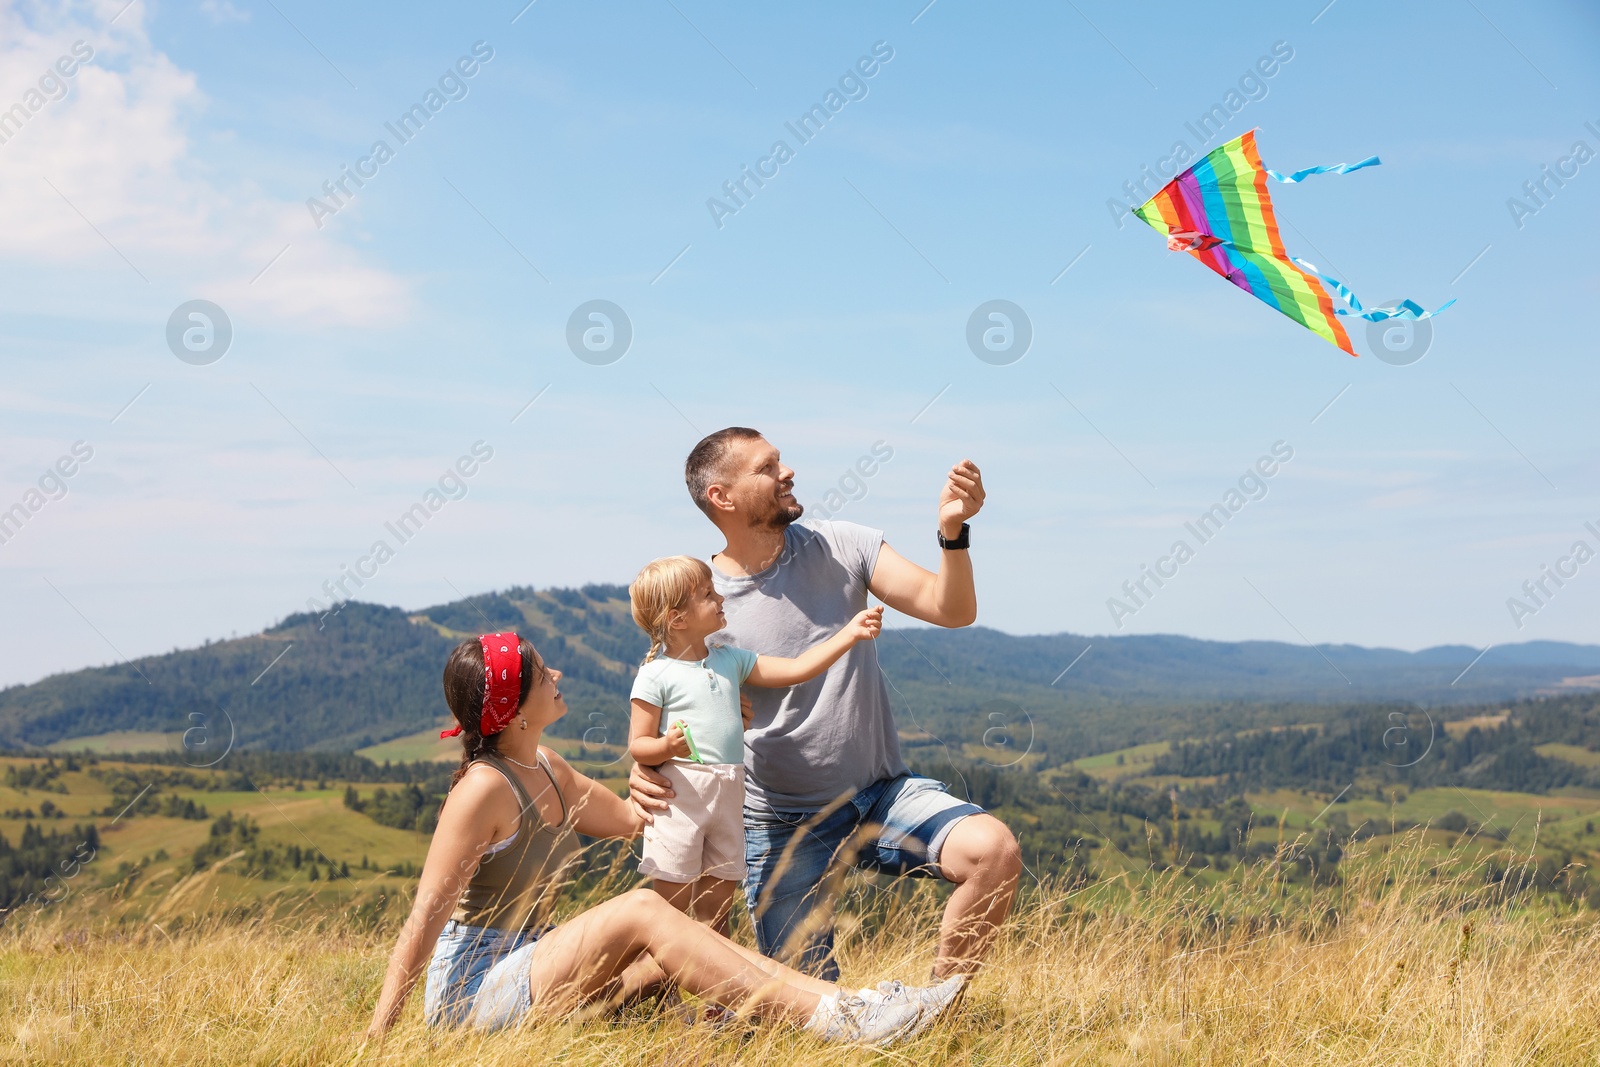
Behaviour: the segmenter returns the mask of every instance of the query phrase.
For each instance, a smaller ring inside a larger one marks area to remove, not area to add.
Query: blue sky
[[[300,609],[349,566],[368,571],[361,598],[415,608],[494,588],[626,580],[650,557],[719,547],[681,488],[681,458],[699,434],[730,423],[763,427],[798,472],[797,495],[815,508],[840,481],[857,495],[836,516],[879,526],[903,553],[931,564],[935,497],[947,466],[969,456],[985,469],[991,502],[973,528],[983,624],[1014,632],[1150,633],[1392,645],[1600,639],[1600,563],[1572,560],[1575,541],[1600,549],[1594,322],[1600,279],[1591,251],[1600,163],[1572,160],[1576,141],[1600,153],[1600,16],[1580,3],[1292,4],[813,4],[798,10],[682,1],[407,4],[104,2],[0,5],[0,109],[21,102],[27,119],[0,147],[0,352],[0,507],[39,505],[0,548],[0,684],[254,631]],[[1218,142],[1255,126],[1265,162],[1279,171],[1381,155],[1383,166],[1272,189],[1288,248],[1341,277],[1369,304],[1408,296],[1431,308],[1454,296],[1422,357],[1349,357],[1215,277],[1107,204],[1157,162],[1277,47],[1271,76],[1247,80]],[[1156,561],[1278,441],[1294,455],[1133,614],[1114,617],[1106,602]],[[965,340],[973,309],[996,298],[1022,307],[1034,334],[1025,357],[1003,366],[979,360]],[[222,307],[234,332],[223,358],[200,366],[176,358],[165,337],[173,310],[196,298]],[[622,307],[634,336],[620,360],[585,362],[567,346],[568,317],[592,299]],[[405,544],[385,531],[479,441],[493,452]],[[715,219],[711,200],[782,140],[793,155],[735,212]],[[1506,601],[1564,557],[1577,572],[1515,621]],[[337,206],[322,191],[383,139],[393,155]],[[804,144],[787,128],[853,71],[824,130]],[[438,108],[405,144],[387,129],[444,79]],[[1548,164],[1571,174],[1536,203],[1523,190]],[[894,455],[857,483],[848,472],[881,441]],[[74,472],[41,496],[27,495],[59,460]],[[93,56],[50,78],[80,40]],[[359,564],[386,537],[394,557]]]

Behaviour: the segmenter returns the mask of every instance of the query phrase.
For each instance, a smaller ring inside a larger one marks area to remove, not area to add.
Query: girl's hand
[[[692,758],[688,741],[681,729],[675,724],[670,727],[664,736],[668,745],[668,751],[671,756],[686,759]]]
[[[857,614],[844,630],[854,641],[874,640],[881,631],[884,607],[880,606],[862,611]]]

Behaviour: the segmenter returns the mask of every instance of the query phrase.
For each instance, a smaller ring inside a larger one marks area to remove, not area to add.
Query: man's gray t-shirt
[[[842,794],[906,772],[874,641],[860,641],[818,678],[783,690],[746,685],[754,710],[753,723],[745,735],[746,804],[757,810],[814,813]],[[777,562],[759,575],[730,577],[712,565],[715,589],[725,597],[726,627],[710,639],[772,656],[792,658],[833,635],[867,606],[868,587],[883,541],[883,532],[846,521],[801,521],[786,528],[786,545]]]

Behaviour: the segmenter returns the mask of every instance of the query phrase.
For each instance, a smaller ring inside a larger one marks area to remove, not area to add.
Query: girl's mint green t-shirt
[[[743,726],[740,703],[740,687],[756,664],[757,652],[729,646],[713,646],[704,660],[682,660],[661,656],[641,666],[632,688],[631,697],[661,707],[662,715],[656,732],[663,736],[672,721],[682,718],[688,725],[702,760],[708,764],[742,764],[744,760]]]

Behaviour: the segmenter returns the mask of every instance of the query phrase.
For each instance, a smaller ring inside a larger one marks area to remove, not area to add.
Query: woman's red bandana
[[[522,662],[519,636],[513,631],[480,636],[485,666],[485,683],[479,730],[481,735],[488,736],[502,731],[516,715],[520,701],[522,678]],[[462,731],[458,725],[448,730],[441,731],[441,737],[458,736]]]

